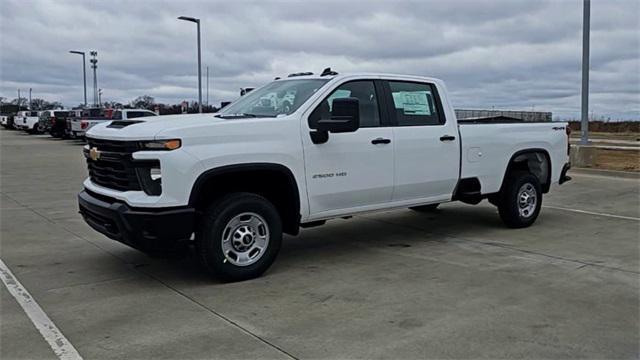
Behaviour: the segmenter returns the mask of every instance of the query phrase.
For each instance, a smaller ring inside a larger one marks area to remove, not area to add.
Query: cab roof
[[[436,78],[416,75],[407,75],[387,73],[367,72],[356,72],[354,73],[342,73],[334,75],[327,75],[304,73],[292,74],[295,76],[276,78],[275,81],[281,81],[303,79],[324,79],[328,80],[337,79],[354,79],[361,78],[384,79],[394,79],[417,80],[435,82],[440,82],[441,80]],[[303,74],[305,75],[298,75]]]

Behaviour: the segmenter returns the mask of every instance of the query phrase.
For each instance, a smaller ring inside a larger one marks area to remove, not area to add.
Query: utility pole
[[[101,108],[102,104],[101,98],[102,94],[102,89],[99,89],[98,92],[98,102]]]
[[[583,0],[583,42],[582,51],[582,79],[581,102],[581,139],[580,143],[584,145],[589,143],[589,121],[588,117],[589,103],[589,61],[590,29],[590,0]]]
[[[201,56],[201,38],[200,23],[200,19],[195,18],[191,17],[181,16],[177,18],[185,21],[193,22],[197,24],[197,42],[198,64],[198,90],[199,98],[198,102],[199,108],[199,113],[202,113],[202,91]]]
[[[97,74],[97,65],[98,61],[96,57],[97,57],[97,51],[90,51],[90,54],[92,57],[91,61],[90,59],[91,67],[93,70],[93,86],[94,98],[93,103],[94,101],[94,106],[98,106],[98,95]]]

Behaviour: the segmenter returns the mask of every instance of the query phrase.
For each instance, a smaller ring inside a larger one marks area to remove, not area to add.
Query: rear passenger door
[[[459,152],[460,141],[455,121],[447,121],[436,85],[431,83],[407,81],[390,81],[384,82],[393,124],[393,133],[395,148],[394,164],[395,172],[393,200],[398,201],[420,200],[426,202],[444,201],[450,199],[458,180],[460,163]]]

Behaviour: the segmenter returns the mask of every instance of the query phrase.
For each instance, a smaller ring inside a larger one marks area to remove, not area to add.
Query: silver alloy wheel
[[[537,204],[537,192],[534,186],[530,183],[526,183],[519,189],[517,197],[519,214],[521,217],[526,218],[532,216],[535,211]]]
[[[264,254],[269,244],[269,229],[266,221],[258,214],[251,212],[246,212],[238,215],[231,219],[226,225],[222,234],[222,250],[227,261],[236,266],[248,266],[253,264],[259,260]]]

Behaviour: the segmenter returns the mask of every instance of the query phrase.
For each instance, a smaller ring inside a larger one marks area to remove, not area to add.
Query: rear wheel
[[[266,199],[258,195],[250,193],[233,193],[222,198],[210,206],[203,215],[199,231],[196,236],[196,246],[199,259],[207,271],[216,277],[226,281],[240,281],[257,277],[264,273],[271,265],[275,259],[280,249],[282,238],[282,223],[277,209]]]
[[[520,228],[527,227],[534,223],[538,216],[541,208],[542,200],[542,193],[540,184],[538,178],[531,173],[518,171],[513,173],[508,176],[504,187],[497,200],[497,204],[500,216],[502,220],[508,227],[515,228]]]

